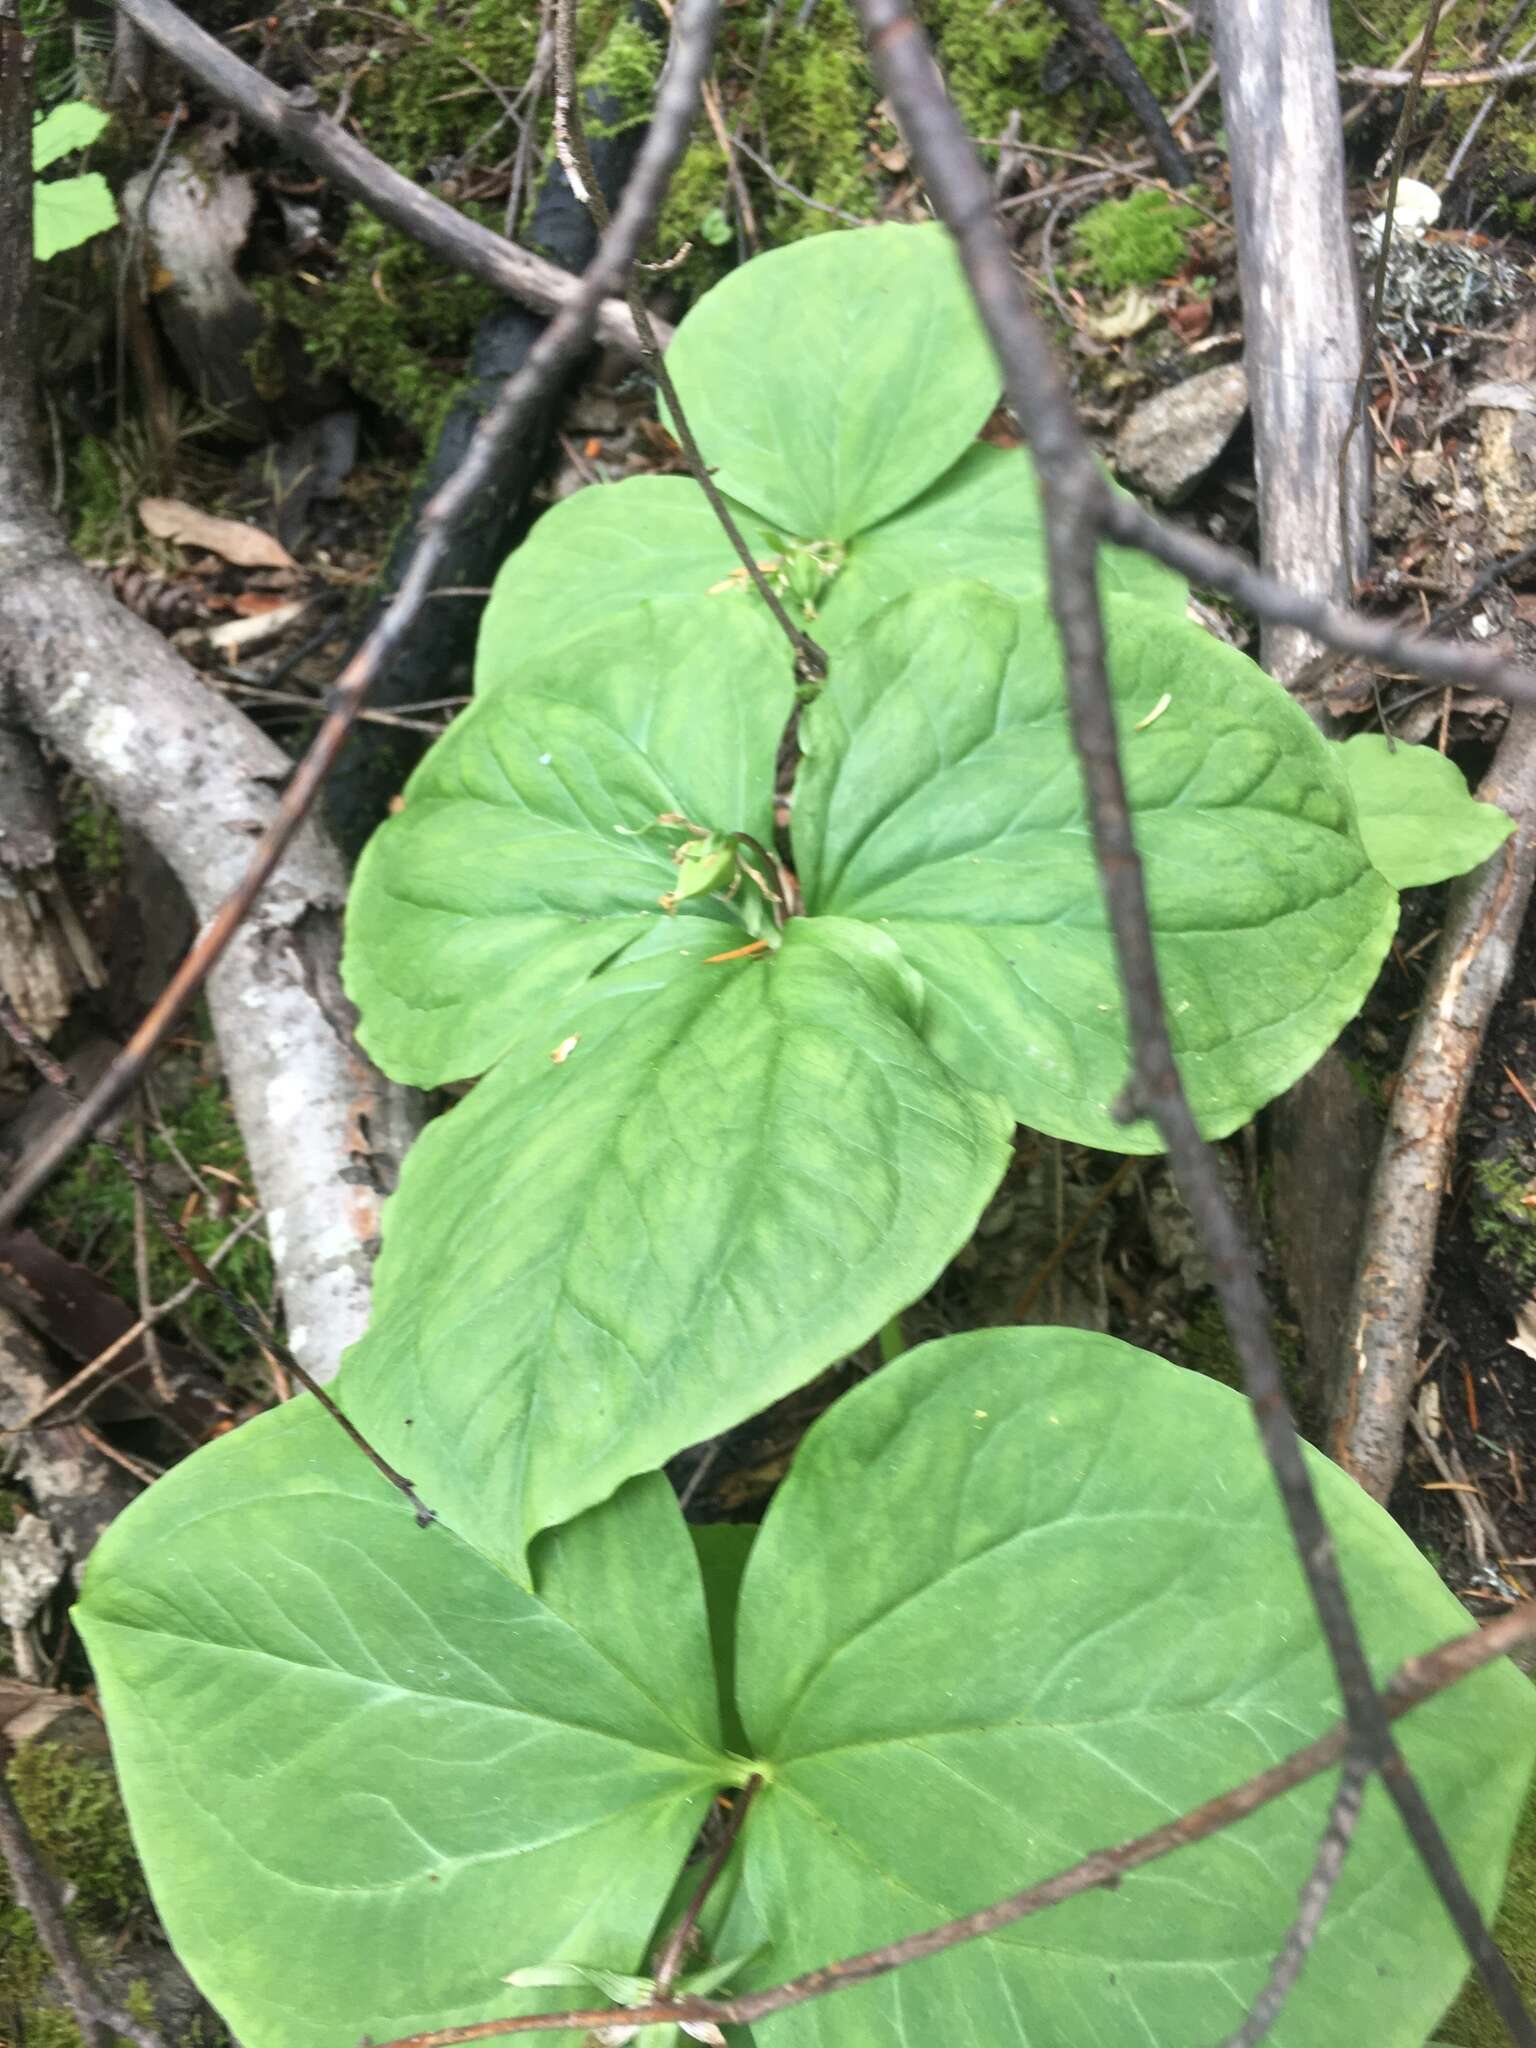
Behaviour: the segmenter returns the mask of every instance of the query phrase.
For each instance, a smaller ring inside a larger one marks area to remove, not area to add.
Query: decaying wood
[[[24,724],[81,774],[171,866],[200,918],[210,916],[245,870],[250,845],[278,811],[277,793],[293,766],[287,757],[170,650],[159,634],[119,606],[69,549],[51,510],[37,457],[28,297],[30,233],[29,91],[22,64],[0,64],[0,717]],[[208,983],[210,1012],[270,1238],[294,1353],[318,1379],[335,1374],[342,1351],[364,1331],[380,1205],[417,1123],[413,1099],[381,1078],[357,1050],[337,971],[346,869],[320,829],[311,822],[299,832],[282,867]]]
[[[1536,873],[1536,710],[1517,706],[1478,795],[1514,816],[1518,829],[1492,859],[1453,886],[1438,954],[1391,1103],[1388,1124],[1371,1191],[1362,1264],[1351,1303],[1347,1355],[1328,1436],[1330,1452],[1375,1498],[1386,1500],[1402,1460],[1404,1431],[1417,1372],[1417,1348],[1441,1203],[1449,1185],[1460,1119],[1490,1015],[1507,982]]]
[[[57,821],[47,773],[32,736],[0,722],[0,994],[8,995],[29,1025],[46,1039],[67,1015],[75,992],[82,986],[100,986],[100,965],[56,871]],[[7,1063],[8,1054],[0,1049],[0,1071]]]
[[[134,1496],[135,1488],[73,1425],[63,1424],[0,1441],[5,1466],[26,1485],[38,1514],[49,1523],[77,1578],[97,1539]],[[37,1339],[4,1306],[0,1304],[0,1431],[16,1428],[55,1391],[65,1377],[49,1361]]]
[[[1368,461],[1365,436],[1355,435],[1342,493],[1336,468],[1348,427],[1362,344],[1357,278],[1347,217],[1341,118],[1328,0],[1223,0],[1212,11],[1237,227],[1247,372],[1253,413],[1263,565],[1271,574],[1306,592],[1346,600],[1364,564],[1367,543]],[[1319,650],[1319,644],[1292,626],[1264,623],[1263,664],[1286,682]]]

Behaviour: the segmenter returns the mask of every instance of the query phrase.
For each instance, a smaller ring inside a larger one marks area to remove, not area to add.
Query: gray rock
[[[1120,431],[1115,448],[1115,465],[1124,481],[1133,489],[1163,504],[1174,504],[1187,495],[1219,457],[1248,408],[1246,376],[1241,364],[1230,364],[1201,373],[1146,400],[1134,410]]]

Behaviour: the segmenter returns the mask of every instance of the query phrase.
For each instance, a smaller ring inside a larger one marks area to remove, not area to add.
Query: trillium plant
[[[995,366],[942,232],[890,227],[824,236],[751,261],[698,303],[668,355],[681,404],[757,561],[829,659],[809,684],[691,478],[642,478],[580,492],[548,513],[504,568],[484,620],[474,705],[433,748],[357,871],[345,970],[369,1053],[402,1082],[476,1085],[418,1141],[387,1215],[372,1324],[336,1383],[345,1412],[438,1514],[425,1530],[312,1399],[294,1401],[194,1455],[117,1523],[95,1557],[80,1608],[142,1854],[172,1941],[246,2048],[340,2048],[503,2015],[613,2003],[599,2040],[626,2040],[691,1886],[678,1878],[705,1817],[750,1784],[756,1792],[679,1980],[743,1992],[973,1909],[1245,1778],[1333,1724],[1338,1695],[1245,1402],[1215,1383],[1105,1337],[1055,1328],[963,1334],[904,1353],[821,1416],[758,1529],[688,1528],[661,1467],[854,1352],[926,1289],[969,1236],[1008,1164],[1015,1125],[1122,1152],[1155,1150],[1153,1129],[1115,1117],[1129,1048],[1044,584],[1042,522],[1026,456],[978,438],[999,399]],[[1308,1069],[1362,1004],[1396,927],[1397,890],[1477,864],[1510,830],[1439,758],[1369,740],[1334,746],[1254,663],[1187,620],[1184,587],[1138,556],[1102,564],[1113,688],[1177,1055],[1203,1129],[1228,1134]],[[1241,2022],[1293,1915],[1330,1795],[1320,1779],[1131,1881],[756,2025],[764,2048],[1216,2043]],[[1465,1968],[1449,1924],[1374,1785],[1343,1879],[1275,2038],[1291,2044],[1423,2044]],[[1529,1688],[1504,1665],[1489,1668],[1404,1723],[1404,1746],[1476,1894],[1492,1908],[1536,1743]],[[1311,1459],[1379,1671],[1466,1622],[1416,1547],[1349,1480]]]

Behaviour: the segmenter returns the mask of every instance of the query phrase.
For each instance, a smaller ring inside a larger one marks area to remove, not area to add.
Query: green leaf
[[[39,262],[47,260],[117,225],[118,213],[109,187],[100,174],[93,172],[34,185],[34,255]]]
[[[757,1530],[756,1524],[716,1523],[690,1526],[704,1589],[712,1649],[718,1677],[722,1725],[727,1748],[746,1753],[749,1747],[735,1705],[735,1671],[737,1616],[741,1580]]]
[[[793,828],[795,859],[809,913],[861,919],[892,936],[928,987],[923,1030],[937,1054],[973,1085],[1002,1093],[1019,1120],[1058,1136],[1119,1150],[1156,1150],[1150,1124],[1118,1125],[1110,1110],[1129,1072],[1119,988],[1065,705],[1056,635],[1044,602],[1012,604],[977,586],[954,585],[890,604],[847,651],[805,720]],[[1238,652],[1148,606],[1113,599],[1107,606],[1112,680],[1175,1046],[1196,1116],[1212,1137],[1233,1130],[1312,1065],[1362,1003],[1395,928],[1396,900],[1361,846],[1337,756],[1285,692]]]
[[[348,904],[343,980],[362,1014],[359,1036],[369,1051],[396,1079],[427,1086],[484,1072],[543,1009],[550,1010],[605,963],[667,920],[659,899],[679,885],[671,850],[687,836],[656,821],[675,813],[698,825],[771,840],[774,753],[794,700],[790,653],[770,620],[737,607],[712,612],[644,606],[543,657],[520,688],[499,690],[458,721],[411,778],[403,810],[376,833],[362,856]],[[688,928],[703,915],[724,947],[734,942],[712,897],[681,905]]]
[[[545,513],[499,570],[480,628],[474,687],[482,694],[512,684],[535,687],[545,653],[589,633],[599,622],[654,600],[689,599],[699,602],[709,632],[722,614],[763,608],[723,528],[693,478],[642,476],[580,490]],[[732,508],[756,555],[766,563],[778,552],[752,514],[739,506]],[[683,611],[668,608],[663,615],[685,637],[691,629]]]
[[[321,2048],[560,2004],[548,1991],[509,1989],[501,1977],[529,1954],[643,1968],[657,1908],[719,1782],[742,1776],[720,1753],[704,1615],[690,1544],[665,1480],[648,1475],[538,1546],[530,1592],[485,1561],[504,1534],[493,1495],[470,1500],[464,1526],[423,1529],[315,1402],[305,1397],[235,1431],[181,1465],[114,1524],[93,1555],[77,1617],[98,1678],[136,1837],[158,1907],[179,1956],[246,2048]]]
[[[870,613],[910,592],[959,578],[987,583],[1006,596],[1028,599],[1044,593],[1047,581],[1043,518],[1032,464],[1025,452],[976,443],[920,497],[849,543],[846,563],[822,601],[822,645],[840,646]],[[1100,555],[1100,584],[1105,594],[1136,597],[1183,617],[1188,595],[1184,580],[1138,551],[1105,547]]]
[[[385,1216],[372,1325],[345,1365],[339,1396],[360,1427],[457,1527],[483,1498],[500,1502],[505,1519],[496,1559],[522,1576],[525,1543],[692,1443],[739,1422],[850,1350],[927,1286],[966,1239],[1008,1161],[1010,1122],[1000,1102],[958,1084],[917,1035],[918,985],[888,940],[837,920],[792,919],[777,952],[705,965],[723,929],[680,919],[665,951],[643,949],[540,1018],[475,1091],[417,1141]]]
[[[974,1909],[1207,1800],[1323,1732],[1340,1714],[1335,1682],[1245,1402],[1228,1390],[1107,1338],[1057,1330],[959,1336],[912,1352],[838,1402],[802,1443],[750,1557],[740,1600],[740,1708],[771,1775],[746,1825],[742,1892],[715,1944],[771,1939],[738,1981],[747,1990]],[[1290,1924],[1333,1787],[1322,1777],[1220,1835],[994,1936],[758,2024],[762,2048],[924,2048],[961,2039],[994,2048],[1119,2048],[1221,2041],[1241,2020]],[[1279,2048],[1419,2048],[1467,1967],[1459,1942],[1377,1784],[1314,1950],[1273,2037]],[[1508,1665],[1488,1669],[1401,1723],[1402,1744],[1481,1906],[1492,1908],[1536,1741],[1536,1702]],[[1342,1472],[1308,1453],[1378,1675],[1471,1624],[1410,1540]]]
[[[681,322],[666,359],[698,444],[722,491],[752,507],[775,528],[806,540],[846,541],[918,495],[960,457],[998,401],[1000,376],[948,236],[941,227],[881,227],[817,235],[753,259],[707,293]]]
[[[110,115],[84,102],[76,100],[62,103],[34,123],[31,142],[32,171],[39,172],[49,167],[62,156],[87,147],[98,139],[109,123]]]
[[[1515,829],[1514,821],[1496,806],[1473,798],[1457,765],[1429,747],[1389,742],[1383,734],[1365,733],[1343,741],[1340,752],[1366,850],[1376,868],[1396,889],[1423,886],[1465,873],[1489,858]]]

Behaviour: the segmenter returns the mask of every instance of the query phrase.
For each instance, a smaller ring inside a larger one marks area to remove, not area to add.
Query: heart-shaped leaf
[[[710,962],[728,928],[690,920],[541,1014],[466,1101],[430,1125],[411,1153],[386,1215],[371,1329],[350,1355],[338,1388],[346,1411],[457,1527],[488,1497],[501,1503],[506,1538],[496,1557],[521,1576],[526,1543],[682,1448],[741,1420],[849,1351],[925,1288],[969,1235],[1009,1158],[1010,1121],[1000,1101],[958,1083],[918,1035],[921,988],[888,939],[837,919],[794,919],[776,952]]]
[[[789,651],[767,618],[737,607],[709,614],[647,605],[542,657],[526,688],[498,691],[457,722],[412,777],[404,809],[375,834],[362,858],[348,903],[344,980],[363,1017],[359,1033],[368,1050],[396,1079],[428,1086],[481,1073],[523,1032],[531,1015],[557,1004],[597,968],[666,920],[660,901],[678,881],[672,850],[691,843],[686,826],[661,827],[660,817],[771,841],[773,756],[793,702]],[[730,944],[731,925],[716,925],[717,951]],[[682,908],[721,916],[708,900]]]
[[[1423,886],[1469,871],[1491,856],[1515,829],[1514,821],[1497,806],[1473,798],[1457,765],[1429,747],[1389,741],[1383,734],[1363,733],[1344,741],[1339,752],[1355,803],[1360,833],[1371,861],[1396,889]]]
[[[475,689],[482,694],[508,685],[535,687],[546,653],[586,634],[605,620],[655,600],[700,599],[709,632],[720,615],[741,606],[757,612],[762,606],[721,524],[692,477],[636,476],[612,485],[587,487],[546,511],[499,571],[481,623],[475,671]],[[752,513],[739,506],[732,509],[759,562],[771,571],[779,551]],[[686,644],[696,632],[680,609],[657,614],[675,625]]]
[[[703,1606],[690,1543],[664,1479],[648,1475],[538,1546],[532,1592],[485,1561],[506,1539],[495,1496],[481,1493],[460,1530],[417,1528],[409,1511],[314,1402],[303,1398],[197,1453],[112,1527],[94,1554],[77,1617],[98,1678],[139,1848],[166,1928],[189,1971],[247,2048],[320,2048],[582,2001],[581,1994],[507,1988],[503,1974],[528,1955],[641,1963],[659,1906],[717,1784],[743,1774],[721,1755]]]
[[[247,2048],[315,2048],[586,2001],[583,1985],[643,1978],[689,1840],[713,1786],[744,1783],[753,1764],[721,1753],[698,1572],[670,1489],[648,1476],[534,1545],[530,1591],[486,1561],[509,1546],[496,1490],[462,1496],[463,1526],[425,1529],[315,1405],[302,1399],[199,1452],[116,1523],[94,1556],[77,1616],[98,1676],[139,1848],[172,1940]],[[1105,1338],[1049,1329],[954,1338],[909,1354],[835,1405],[803,1444],[748,1558],[738,1612],[739,1702],[765,1780],[736,1851],[734,1887],[703,1973],[745,1989],[977,1907],[1205,1800],[1321,1733],[1338,1715],[1337,1691],[1245,1403],[1228,1391]],[[762,2048],[921,2048],[960,2037],[1003,2048],[1218,2041],[1239,2021],[1290,1921],[1331,1788],[1320,1778],[1220,1835],[995,1936],[760,2023]],[[1383,1797],[1372,1791],[1336,1898],[1275,2038],[1286,2048],[1417,2048],[1454,1988],[1465,1960]],[[1536,1742],[1531,1688],[1506,1665],[1486,1670],[1405,1720],[1401,1739],[1474,1893],[1491,1906]],[[1378,1674],[1468,1623],[1405,1535],[1341,1473],[1310,1457]]]
[[[723,492],[749,506],[777,530],[808,540],[844,542],[913,499],[957,460],[998,402],[1000,375],[949,237],[941,227],[879,227],[813,237],[770,252],[745,265],[704,296],[681,323],[666,358],[698,443]],[[767,338],[793,330],[794,343],[776,349]]]
[[[1043,513],[1033,467],[1025,453],[978,443],[913,502],[859,535],[848,545],[846,562],[823,599],[823,645],[841,646],[866,618],[896,598],[957,578],[985,582],[1004,595],[1030,601],[1044,594],[1047,584]],[[1105,547],[1100,555],[1099,578],[1104,594],[1136,597],[1182,618],[1188,595],[1183,579],[1139,551]]]
[[[500,570],[481,626],[475,688],[483,694],[507,686],[536,687],[547,652],[591,633],[598,623],[656,599],[681,640],[712,631],[721,613],[743,605],[756,612],[762,604],[716,516],[691,478],[635,477],[614,485],[584,489],[551,508]],[[1003,595],[1034,600],[1047,587],[1043,521],[1032,467],[1024,452],[975,443],[917,500],[841,546],[813,559],[739,505],[732,510],[757,562],[792,613],[835,660],[869,616],[895,599],[959,576],[989,583]],[[1106,594],[1133,596],[1182,617],[1188,595],[1183,580],[1137,551],[1106,547],[1100,557],[1100,582]],[[685,599],[700,607],[701,625],[694,627],[682,607]]]
[[[1340,1713],[1332,1672],[1245,1402],[1225,1389],[1102,1337],[1051,1329],[963,1336],[915,1351],[841,1400],[807,1437],[752,1549],[740,1597],[739,1707],[771,1777],[747,1823],[741,1894],[716,1944],[770,1942],[741,1974],[741,1988],[767,1983],[974,1909],[1212,1797],[1321,1733]],[[1123,2048],[1222,2041],[1242,2020],[1292,1919],[1333,1788],[1320,1778],[1220,1835],[979,1942],[756,2024],[762,2048],[919,2048],[962,2039],[995,2048]],[[1382,1792],[1373,1787],[1333,1905],[1273,2038],[1283,2048],[1418,2048],[1466,1971],[1465,1954]],[[1536,1744],[1536,1699],[1506,1665],[1486,1671],[1402,1723],[1402,1743],[1479,1901],[1491,1909]],[[1405,1535],[1344,1474],[1309,1457],[1378,1672],[1468,1627],[1468,1617]]]
[[[808,912],[860,919],[894,938],[929,990],[923,1028],[938,1055],[974,1084],[1003,1094],[1019,1120],[1061,1137],[1121,1150],[1157,1149],[1151,1125],[1120,1126],[1110,1111],[1129,1071],[1121,1000],[1065,701],[1057,639],[1046,605],[1009,604],[981,587],[954,585],[891,604],[846,651],[805,721],[792,838]],[[1240,653],[1153,608],[1120,600],[1107,605],[1111,676],[1173,1035],[1192,1105],[1209,1135],[1230,1132],[1313,1064],[1364,999],[1395,928],[1396,899],[1362,847],[1336,755],[1295,703]]]

